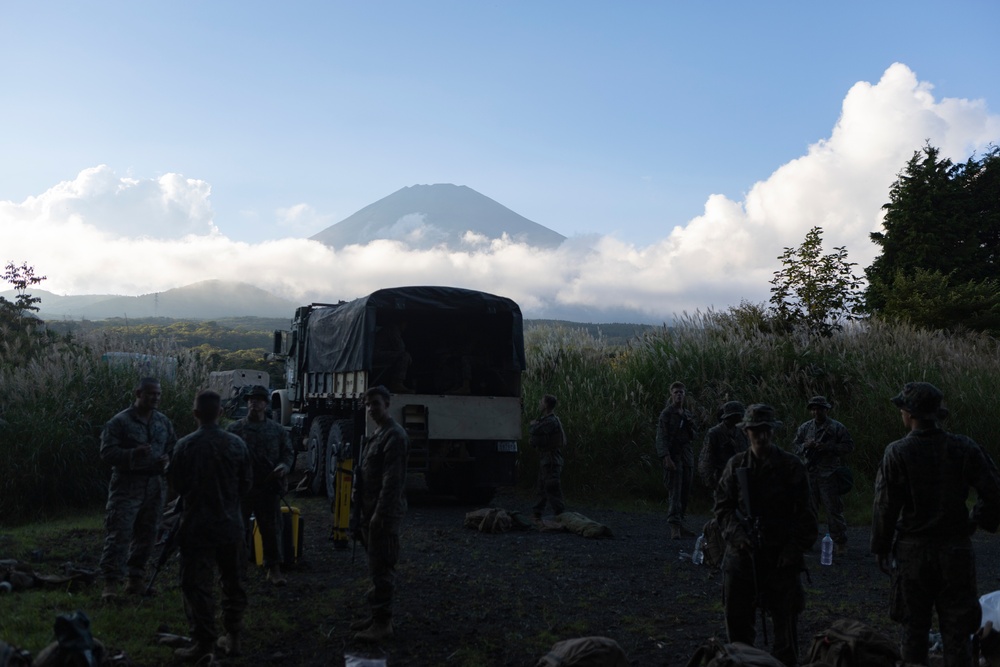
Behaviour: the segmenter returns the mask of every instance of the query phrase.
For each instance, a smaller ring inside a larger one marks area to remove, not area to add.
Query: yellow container
[[[353,459],[346,459],[338,462],[335,479],[336,483],[333,507],[333,517],[332,538],[335,549],[347,549],[349,538],[348,532],[351,507]]]
[[[281,507],[282,528],[281,533],[282,565],[286,566],[295,565],[302,552],[304,533],[304,522],[297,507],[290,507],[286,505]],[[263,554],[261,534],[255,517],[251,517],[254,557],[255,563],[259,566],[263,566]]]

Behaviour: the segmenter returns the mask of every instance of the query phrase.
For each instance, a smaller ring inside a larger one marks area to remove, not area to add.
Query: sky
[[[59,294],[147,294],[214,278],[242,280],[300,302],[356,298],[383,286],[445,284],[489,291],[516,299],[527,317],[660,323],[686,312],[726,309],[743,301],[765,302],[783,248],[800,246],[810,228],[821,226],[826,250],[845,245],[859,273],[878,253],[867,235],[878,230],[890,186],[913,153],[929,142],[957,162],[1000,142],[1000,50],[990,32],[1000,21],[1000,3],[987,0],[812,3],[524,1],[238,2],[43,2],[4,2],[0,37],[0,262],[28,263],[47,279],[38,287]],[[307,238],[404,186],[435,183],[463,184],[569,239],[557,250],[540,250],[502,240],[461,249],[413,251],[391,240],[333,250]]]

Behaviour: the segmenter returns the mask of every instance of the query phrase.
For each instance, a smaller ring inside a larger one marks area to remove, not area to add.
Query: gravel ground
[[[635,512],[595,507],[570,507],[612,529],[613,539],[590,539],[566,532],[516,531],[491,535],[462,527],[465,513],[472,508],[417,493],[411,497],[399,567],[394,639],[376,647],[353,642],[347,624],[365,614],[366,563],[363,553],[332,549],[329,534],[329,504],[318,497],[295,499],[306,520],[306,541],[301,564],[290,572],[290,586],[276,590],[253,581],[252,595],[271,610],[294,609],[297,622],[285,636],[264,641],[261,650],[244,658],[244,664],[340,665],[345,654],[386,659],[387,665],[533,665],[557,640],[588,635],[608,636],[619,642],[634,665],[683,666],[700,643],[712,636],[725,637],[722,615],[721,575],[684,557],[693,550],[694,538],[670,541],[663,511]],[[808,553],[807,609],[800,621],[801,652],[803,656],[812,637],[838,618],[857,618],[897,639],[898,632],[887,616],[888,581],[868,552],[868,527],[850,528],[850,550],[830,567],[820,567],[817,552]],[[998,549],[994,536],[976,536],[980,567],[980,592],[998,589]],[[526,512],[532,503],[524,496],[507,490],[498,495],[491,506]],[[699,525],[709,517],[696,515],[689,523]]]

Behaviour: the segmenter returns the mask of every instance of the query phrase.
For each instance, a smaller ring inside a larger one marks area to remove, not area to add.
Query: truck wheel
[[[330,428],[326,448],[326,462],[325,491],[328,498],[333,502],[336,494],[336,473],[339,461],[345,458],[350,458],[351,454],[350,450],[353,439],[353,422],[348,419],[334,421]]]
[[[334,418],[330,416],[320,416],[314,418],[310,426],[307,448],[308,466],[307,472],[310,476],[310,491],[315,494],[325,493],[326,462],[327,460],[326,445],[331,427],[334,422]]]

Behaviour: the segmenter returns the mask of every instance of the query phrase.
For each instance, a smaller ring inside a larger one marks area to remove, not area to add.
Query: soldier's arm
[[[710,430],[706,435],[699,454],[697,467],[700,478],[705,486],[711,489],[714,477],[714,472],[717,468],[715,460],[716,454],[713,439],[713,431]]]
[[[669,456],[669,417],[665,410],[659,415],[656,434],[655,447],[658,458],[663,459]]]
[[[875,483],[871,536],[871,552],[877,555],[884,556],[890,553],[896,522],[902,507],[901,493],[893,485],[894,453],[891,446],[886,451],[877,473]]]
[[[840,425],[837,430],[835,442],[831,443],[832,449],[839,455],[845,455],[854,451],[855,446],[852,438],[847,428],[841,424]]]
[[[372,517],[373,523],[395,514],[397,510],[397,506],[404,491],[406,475],[406,450],[407,444],[404,436],[397,432],[392,432],[389,436],[384,448],[382,477],[380,493]]]
[[[726,465],[714,493],[714,500],[713,513],[720,527],[723,537],[727,543],[737,549],[741,549],[752,543],[747,532],[737,516],[739,509],[739,494],[738,481],[735,474],[736,463],[739,457],[733,457]]]
[[[135,451],[135,445],[129,441],[123,426],[119,421],[113,419],[107,423],[102,431],[101,438],[100,456],[101,460],[111,465],[127,470],[131,468],[133,452]]]

